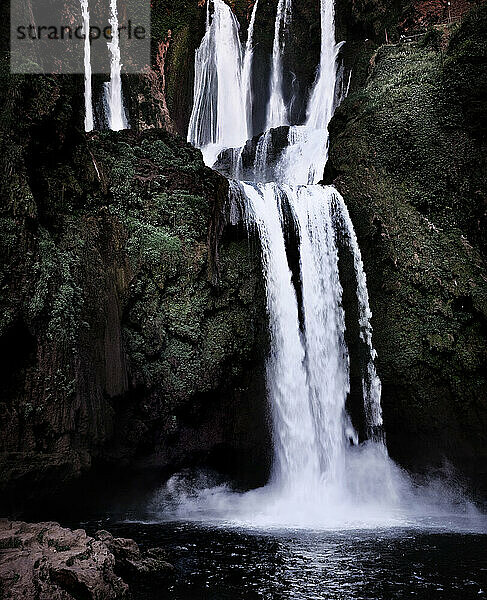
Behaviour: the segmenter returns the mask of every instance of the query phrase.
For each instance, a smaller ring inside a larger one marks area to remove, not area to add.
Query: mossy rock
[[[222,177],[205,167],[200,153],[178,137],[160,130],[93,133],[85,136],[75,100],[82,78],[45,78],[45,91],[36,78],[4,76],[10,87],[2,87],[3,115],[2,155],[2,195],[0,249],[1,294],[0,347],[3,354],[0,411],[0,449],[2,502],[27,503],[32,494],[54,493],[97,461],[109,462],[151,456],[150,463],[164,470],[178,461],[198,461],[225,439],[230,448],[249,443],[242,434],[238,440],[230,423],[243,411],[262,411],[254,399],[256,387],[248,373],[258,373],[263,364],[266,346],[265,301],[258,254],[252,253],[244,237],[225,230],[224,209],[229,185]],[[196,440],[204,418],[220,424],[214,440],[196,441],[189,450],[182,432],[187,430],[186,416],[194,410],[202,411],[201,423],[194,424]],[[256,442],[246,455],[262,453],[265,442]],[[233,391],[253,387],[252,398]]]
[[[350,95],[337,112],[330,126],[331,145],[325,180],[335,183],[347,202],[364,257],[373,312],[374,342],[379,352],[378,367],[383,383],[383,406],[390,453],[409,467],[419,468],[440,462],[445,458],[479,480],[484,473],[487,412],[485,389],[487,382],[487,292],[485,197],[487,171],[485,140],[469,127],[469,111],[464,108],[477,100],[475,82],[470,90],[463,87],[464,76],[482,82],[484,46],[486,6],[469,15],[460,27],[454,27],[447,52],[420,43],[381,47],[375,56],[366,86]]]

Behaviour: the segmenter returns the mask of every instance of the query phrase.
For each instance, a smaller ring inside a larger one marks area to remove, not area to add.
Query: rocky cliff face
[[[330,158],[324,178],[343,193],[356,228],[365,263],[373,311],[374,341],[379,353],[378,369],[383,382],[383,402],[388,444],[392,456],[411,468],[440,463],[445,458],[477,478],[485,475],[487,408],[485,391],[487,383],[487,275],[485,263],[486,235],[486,160],[485,99],[479,91],[485,86],[487,11],[485,5],[474,12],[450,35],[437,30],[419,43],[382,47],[373,55],[366,85],[348,98],[332,120]]]
[[[263,367],[267,347],[264,291],[257,251],[242,232],[225,225],[226,181],[203,165],[200,154],[168,131],[185,132],[191,106],[194,50],[202,38],[205,8],[195,0],[154,2],[154,73],[126,81],[134,131],[86,136],[82,131],[83,78],[11,78],[2,62],[0,258],[0,496],[3,506],[19,508],[31,493],[54,492],[96,463],[165,471],[193,465],[210,465],[255,486],[265,480],[270,456]],[[441,462],[445,456],[466,472],[478,476],[485,467],[487,300],[485,258],[485,50],[486,8],[473,13],[451,37],[445,28],[435,29],[417,43],[375,48],[390,20],[403,32],[406,6],[398,3],[394,11],[379,2],[354,3],[337,2],[337,26],[352,43],[344,47],[353,70],[352,93],[332,121],[330,159],[325,177],[343,192],[357,230],[369,281],[389,448],[393,457],[412,469]],[[295,46],[287,59],[300,68],[301,96],[314,75],[311,58],[319,40],[316,19],[317,2],[299,6],[300,26],[291,31]],[[258,62],[264,75],[276,1],[262,1]],[[235,3],[244,34],[251,3]],[[310,38],[311,45],[305,61],[296,40]],[[353,297],[353,280],[344,283],[346,301]]]
[[[159,468],[204,462],[230,469],[237,454],[247,466],[256,461],[265,471],[267,444],[262,358],[265,352],[265,307],[257,253],[252,252],[243,233],[225,228],[226,180],[204,166],[200,153],[181,140],[163,132],[96,134],[87,139],[80,130],[81,80],[3,76],[3,124],[2,147],[1,271],[0,484],[3,502],[18,505],[34,486],[35,492],[52,491],[91,466],[93,459],[130,463],[136,455],[141,464]]]

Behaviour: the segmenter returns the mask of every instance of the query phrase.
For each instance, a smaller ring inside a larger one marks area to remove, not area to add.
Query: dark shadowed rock
[[[258,135],[247,141],[241,152],[238,148],[227,149],[220,153],[213,168],[228,177],[234,177],[237,161],[241,159],[239,175],[240,180],[268,182],[276,180],[276,169],[284,151],[288,146],[288,140],[289,126],[282,126]],[[259,152],[261,160],[256,170],[256,158],[259,159]]]
[[[78,116],[83,113],[81,79],[13,77],[2,72],[6,80],[0,89],[3,105],[1,169],[11,174],[1,180],[0,274],[3,282],[0,311],[0,504],[17,513],[35,494],[36,507],[45,495],[54,494],[91,467],[93,462],[162,471],[201,464],[227,471],[236,476],[245,472],[255,479],[255,464],[266,465],[269,445],[263,367],[266,345],[265,299],[258,254],[252,251],[240,230],[226,228],[225,213],[228,185],[224,178],[205,167],[200,153],[180,138],[161,131],[100,133],[84,136]],[[260,485],[266,478],[265,466],[258,475]]]

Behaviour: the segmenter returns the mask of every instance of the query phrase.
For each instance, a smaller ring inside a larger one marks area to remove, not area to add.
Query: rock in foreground
[[[22,598],[26,600],[71,600],[82,598],[88,600],[122,600],[130,597],[129,585],[118,574],[122,573],[129,578],[166,574],[173,569],[164,559],[163,550],[153,549],[143,555],[134,540],[114,538],[107,531],[99,532],[95,538],[88,536],[85,531],[80,529],[72,531],[52,522],[33,524],[3,520],[0,524],[0,597],[6,600]]]

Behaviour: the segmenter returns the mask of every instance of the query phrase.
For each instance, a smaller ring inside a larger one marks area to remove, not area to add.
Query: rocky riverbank
[[[158,579],[170,577],[174,569],[168,562],[164,550],[157,548],[149,549],[143,553],[133,540],[114,537],[106,531],[99,531],[92,538],[82,529],[72,531],[52,522],[32,524],[5,520],[0,520],[0,596],[6,600],[87,600],[127,600],[131,597],[129,583],[149,577],[152,583]]]

